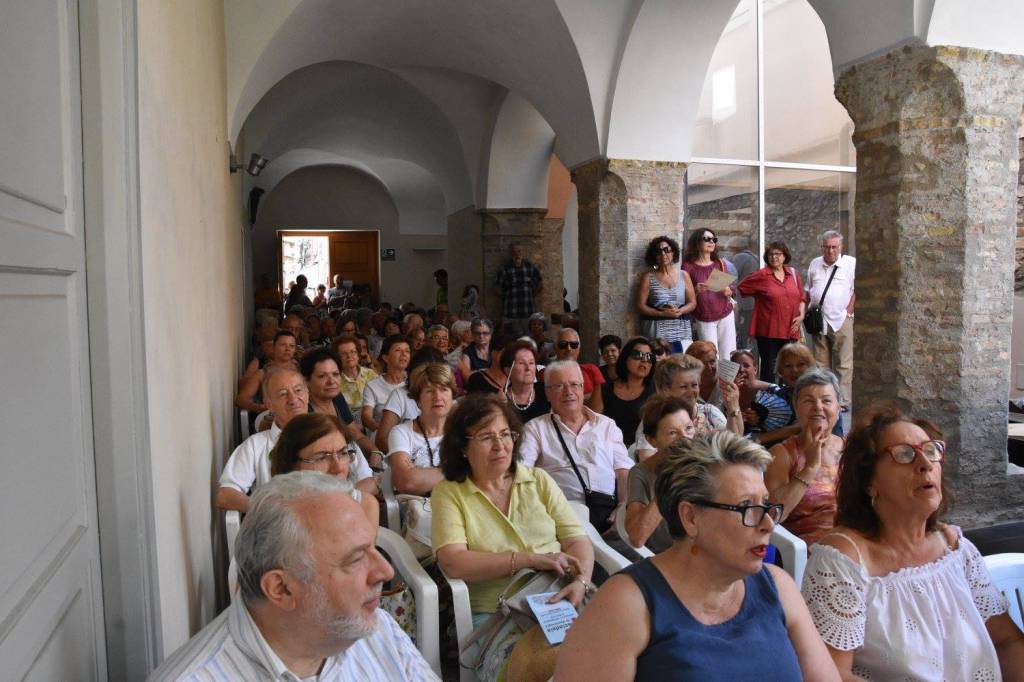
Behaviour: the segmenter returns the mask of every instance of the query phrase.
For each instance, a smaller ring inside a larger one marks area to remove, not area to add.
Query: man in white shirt
[[[835,230],[828,230],[822,234],[819,240],[823,256],[816,258],[810,263],[806,280],[807,299],[809,305],[821,305],[824,319],[824,331],[820,334],[812,335],[812,350],[816,360],[821,367],[829,369],[838,376],[843,394],[842,399],[843,405],[849,405],[852,395],[855,289],[854,287],[856,258],[842,254],[843,236]],[[821,298],[834,268],[836,273],[822,302]]]
[[[255,488],[264,484],[271,479],[269,453],[276,444],[282,430],[293,417],[308,412],[308,388],[303,375],[297,371],[285,368],[278,368],[267,372],[263,382],[262,392],[266,403],[274,415],[274,422],[269,430],[256,433],[239,445],[227,461],[221,475],[215,501],[216,507],[226,510],[248,511],[250,500],[248,493]],[[362,454],[357,453],[354,465],[356,473],[357,487],[372,496],[377,491],[371,471]]]
[[[393,577],[394,571],[375,546],[375,531],[352,496],[352,483],[317,472],[299,471],[277,477],[258,490],[238,534],[236,545],[240,598],[169,658],[150,677],[151,682],[186,680],[273,680],[293,682],[309,679],[327,682],[439,680],[437,676],[393,618],[379,608],[382,585]]]
[[[570,360],[559,360],[546,367],[544,379],[546,396],[552,407],[552,413],[531,419],[525,426],[519,452],[525,464],[542,468],[550,474],[570,501],[585,502],[585,495],[580,476],[592,491],[618,496],[619,501],[625,500],[628,472],[634,463],[627,453],[620,430],[613,420],[595,412],[584,405],[583,375],[578,364]],[[581,474],[577,476],[559,438],[559,432]],[[609,524],[614,521],[613,516],[608,519]]]

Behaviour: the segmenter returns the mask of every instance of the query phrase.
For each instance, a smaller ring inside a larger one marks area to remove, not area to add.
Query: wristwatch
[[[735,417],[742,416],[742,411],[739,409],[737,409],[732,411],[727,414],[727,417],[731,418]]]

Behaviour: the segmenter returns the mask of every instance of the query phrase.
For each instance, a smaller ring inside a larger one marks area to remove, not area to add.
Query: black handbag
[[[585,493],[585,503],[589,510],[589,520],[599,533],[604,533],[610,526],[609,518],[618,507],[617,496],[591,490],[584,480],[565,442],[558,425],[554,418],[554,414],[550,414],[550,419],[563,449]]]
[[[808,334],[815,335],[821,334],[824,331],[825,323],[821,306],[838,268],[838,262],[833,267],[832,271],[817,305],[810,305],[805,315],[803,323]]]

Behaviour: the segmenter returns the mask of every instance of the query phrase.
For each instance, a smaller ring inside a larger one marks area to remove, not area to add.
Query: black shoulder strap
[[[553,427],[564,451],[576,475],[580,482],[585,494],[589,495],[591,491],[589,487],[584,481],[578,468],[573,458],[561,433],[560,428],[555,418],[554,412],[549,415]]]
[[[833,265],[832,271],[825,287],[819,300],[818,307],[821,307],[823,301],[825,297],[838,268],[838,260],[835,265]]]

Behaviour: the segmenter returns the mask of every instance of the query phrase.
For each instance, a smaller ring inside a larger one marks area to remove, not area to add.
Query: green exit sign
[[[387,249],[382,249],[380,253],[380,259],[383,261],[396,261],[396,251],[392,248]]]

